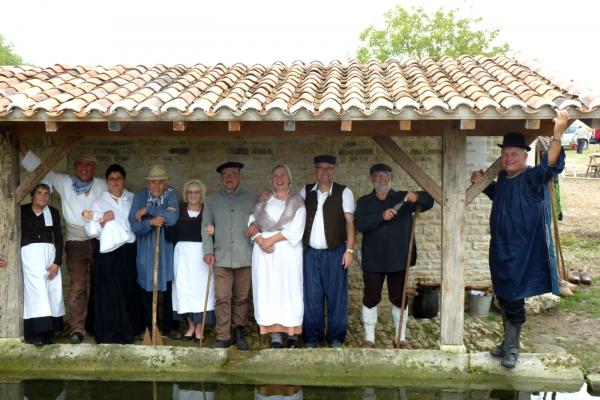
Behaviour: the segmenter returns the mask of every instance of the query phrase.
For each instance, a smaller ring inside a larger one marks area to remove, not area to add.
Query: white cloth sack
[[[129,238],[128,234],[115,220],[111,220],[105,224],[103,229],[99,237],[100,245],[100,253],[107,253],[112,251],[118,248],[122,245],[128,242]]]

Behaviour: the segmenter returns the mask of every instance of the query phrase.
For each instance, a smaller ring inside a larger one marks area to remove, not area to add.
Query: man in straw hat
[[[493,201],[490,219],[490,229],[491,237],[489,253],[489,260],[493,289],[500,302],[504,328],[504,338],[502,344],[491,350],[492,356],[502,358],[501,365],[507,368],[515,368],[519,356],[521,327],[525,320],[524,298],[551,292],[559,294],[556,260],[550,248],[552,235],[551,230],[550,197],[547,185],[550,180],[564,169],[565,155],[561,145],[561,139],[568,122],[568,113],[564,111],[557,111],[557,116],[554,120],[554,133],[550,148],[543,156],[540,164],[534,167],[528,167],[526,163],[529,147],[522,133],[513,132],[505,134],[501,148],[502,169],[497,180],[488,186],[483,192]],[[483,170],[472,172],[471,183],[483,182]]]
[[[82,342],[86,329],[91,330],[93,326],[93,293],[88,293],[88,277],[93,275],[94,258],[97,247],[97,240],[91,239],[86,235],[84,227],[86,222],[82,215],[82,211],[91,209],[92,205],[108,188],[105,180],[94,177],[97,161],[96,156],[83,154],[74,157],[74,176],[50,171],[42,181],[56,190],[61,197],[62,214],[66,222],[66,240],[65,244],[66,260],[70,281],[69,311],[68,315],[71,328],[70,343],[77,344]],[[27,171],[32,172],[40,165],[41,161],[21,140],[20,149],[23,157],[21,164]]]
[[[173,226],[177,221],[179,213],[179,203],[177,191],[168,184],[169,177],[163,165],[155,165],[150,168],[148,175],[145,179],[147,186],[135,194],[128,218],[132,229],[137,238],[137,282],[143,290],[144,319],[147,329],[152,332],[152,296],[154,279],[155,245],[157,227]],[[163,312],[162,331],[172,338],[177,339],[181,338],[178,328],[178,322],[173,319],[171,283],[174,277],[173,263],[174,255],[174,245],[165,239],[165,229],[160,229],[159,234],[158,291],[163,292]]]
[[[434,203],[433,198],[426,192],[394,191],[391,187],[393,178],[391,166],[378,162],[371,167],[369,173],[374,189],[371,193],[358,199],[354,220],[357,230],[363,233],[362,248],[362,263],[364,285],[362,315],[365,334],[363,347],[373,348],[375,344],[375,329],[377,321],[377,306],[380,301],[384,282],[387,278],[388,294],[392,307],[392,317],[399,341],[396,345],[400,348],[410,348],[405,339],[406,324],[408,317],[407,307],[404,309],[403,324],[400,328],[400,317],[403,299],[405,276],[407,269],[409,251],[411,255],[410,266],[415,266],[417,256],[416,245],[413,240],[412,250],[409,250],[412,217],[417,205],[424,211],[431,209]]]
[[[204,259],[207,264],[214,265],[216,332],[215,348],[226,348],[232,345],[231,330],[238,350],[248,350],[249,346],[245,338],[244,327],[248,321],[250,302],[252,249],[249,238],[257,233],[256,225],[247,226],[257,198],[256,194],[240,188],[242,163],[229,161],[217,167],[223,188],[209,196],[205,202],[203,213],[203,239]],[[206,231],[209,226],[214,228],[214,240]]]

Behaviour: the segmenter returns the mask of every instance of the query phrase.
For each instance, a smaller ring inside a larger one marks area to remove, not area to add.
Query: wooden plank
[[[460,123],[460,130],[475,130],[476,128],[476,120],[461,120]]]
[[[20,257],[20,210],[19,203],[16,199],[16,190],[19,174],[19,156],[17,146],[17,138],[13,129],[8,125],[0,125],[0,176],[0,254],[7,259],[7,268],[0,268],[0,338],[18,338],[22,336],[23,287]]]
[[[352,130],[352,120],[342,120],[340,130],[343,132],[351,132]]]
[[[239,132],[241,129],[241,125],[240,121],[228,121],[228,131],[231,132]]]
[[[457,124],[451,122],[447,122],[442,139],[442,172],[443,180],[442,188],[443,194],[442,217],[441,270],[441,298],[440,321],[440,344],[442,348],[450,346],[458,347],[463,346],[464,304],[464,289],[465,211],[466,163],[466,135],[459,130]]]
[[[43,178],[48,172],[74,148],[77,143],[82,140],[82,137],[71,137],[55,148],[41,164],[32,172],[25,179],[18,187],[16,191],[16,199],[19,204],[27,195]]]
[[[53,133],[58,132],[58,125],[56,121],[45,121],[45,131],[49,133]]]
[[[185,131],[186,127],[186,122],[184,121],[173,121],[173,131],[177,132],[181,132]]]
[[[399,127],[400,131],[410,131],[411,129],[411,120],[400,120],[399,123]]]
[[[118,121],[108,121],[108,131],[111,132],[120,132],[124,126],[125,125]]]
[[[15,123],[15,128],[19,137],[30,136],[57,136],[112,137],[125,136],[130,137],[189,136],[220,137],[229,133],[227,124],[220,121],[188,121],[184,132],[174,132],[172,121],[129,122],[121,128],[121,132],[112,132],[108,131],[106,122],[71,122],[60,127],[59,132],[52,134],[45,131],[43,121],[37,122],[23,122]],[[288,122],[276,121],[244,121],[244,129],[238,133],[240,137],[260,137],[286,135],[293,130],[294,134],[300,136],[340,136],[340,120],[335,121],[318,121],[306,122],[292,121]],[[441,136],[444,128],[444,121],[434,120],[411,120],[411,130],[399,131],[399,121],[361,121],[353,120],[351,132],[344,133],[344,137],[349,136],[369,137],[378,136]],[[523,120],[477,120],[477,130],[464,132],[470,136],[500,136],[512,131],[523,131]],[[541,120],[541,129],[530,132],[536,135],[551,136],[553,129],[552,121]]]
[[[542,122],[538,119],[528,119],[526,120],[525,121],[525,129],[531,130],[535,130],[540,129],[541,123]]]
[[[285,120],[284,123],[284,131],[287,132],[295,132],[296,130],[296,124],[294,120]]]
[[[388,137],[377,136],[372,138],[383,150],[415,180],[417,184],[431,195],[437,203],[442,204],[442,191],[439,185],[416,164],[398,145],[394,140]]]
[[[502,169],[502,164],[500,156],[492,164],[484,173],[484,177],[483,181],[477,184],[472,184],[467,188],[465,201],[467,205],[471,204],[474,199],[490,184],[494,181]],[[536,140],[537,136],[528,134],[526,136],[526,141],[530,145]],[[469,170],[469,175],[471,172]]]

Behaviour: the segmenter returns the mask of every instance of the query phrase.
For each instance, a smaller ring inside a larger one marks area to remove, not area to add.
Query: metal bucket
[[[489,313],[493,297],[490,295],[484,295],[468,294],[468,314],[475,317],[483,317],[489,315]]]

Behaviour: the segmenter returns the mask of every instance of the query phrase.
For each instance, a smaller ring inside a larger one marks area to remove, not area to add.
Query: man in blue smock
[[[550,195],[547,186],[548,182],[564,169],[565,155],[561,145],[561,137],[568,123],[568,115],[566,111],[557,111],[557,116],[554,120],[554,130],[552,144],[538,166],[528,167],[526,163],[529,148],[522,134],[514,132],[505,135],[501,148],[502,171],[497,180],[485,189],[484,193],[493,201],[490,219],[491,239],[489,253],[489,260],[493,289],[500,302],[504,328],[504,338],[502,343],[490,352],[493,356],[502,358],[501,365],[507,368],[515,368],[519,356],[521,327],[525,320],[525,298],[550,292],[558,295],[558,280],[555,257],[552,252]],[[472,184],[483,181],[483,171],[474,171],[471,177]]]
[[[162,165],[153,165],[145,179],[147,187],[142,189],[135,194],[128,218],[132,231],[136,234],[137,252],[136,264],[137,268],[137,282],[143,290],[144,319],[147,329],[152,330],[152,298],[154,275],[155,244],[157,227],[163,228],[174,225],[177,221],[179,213],[179,203],[177,191],[168,184],[169,177]],[[157,291],[163,292],[163,314],[162,329],[171,339],[180,339],[181,335],[178,329],[178,322],[173,319],[171,286],[174,275],[173,259],[174,255],[174,245],[165,239],[165,229],[160,229]]]

